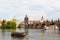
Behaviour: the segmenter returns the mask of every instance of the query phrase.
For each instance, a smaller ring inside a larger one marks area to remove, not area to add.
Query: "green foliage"
[[[4,19],[2,22],[2,28],[6,28],[7,26],[7,25]]]
[[[4,19],[2,22],[2,28],[16,28],[16,22],[14,21],[10,21],[6,22]]]
[[[16,22],[10,21],[8,21],[7,26],[7,28],[16,28]]]

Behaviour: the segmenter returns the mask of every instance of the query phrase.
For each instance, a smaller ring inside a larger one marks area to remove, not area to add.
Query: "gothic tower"
[[[25,34],[28,35],[28,18],[26,14],[24,19],[25,29]]]

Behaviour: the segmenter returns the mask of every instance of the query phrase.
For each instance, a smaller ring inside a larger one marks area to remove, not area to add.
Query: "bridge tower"
[[[25,34],[28,35],[28,16],[26,14],[24,19],[25,29]]]

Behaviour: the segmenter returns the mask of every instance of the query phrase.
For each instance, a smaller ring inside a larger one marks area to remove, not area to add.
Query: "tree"
[[[14,21],[8,21],[7,26],[7,28],[16,28],[16,22]]]
[[[6,28],[7,26],[6,20],[3,20],[2,23],[2,28]]]

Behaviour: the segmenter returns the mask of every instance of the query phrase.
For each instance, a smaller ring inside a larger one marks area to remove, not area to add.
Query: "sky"
[[[44,19],[46,19],[51,20],[51,19],[55,20],[59,18],[60,18],[60,0],[0,0],[0,19],[5,19],[9,20],[12,19],[15,15],[16,19],[21,20],[23,20],[26,14],[27,16],[28,14],[29,19],[34,20],[40,20],[43,15]]]

